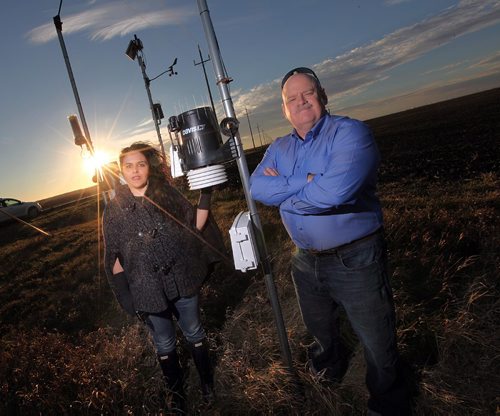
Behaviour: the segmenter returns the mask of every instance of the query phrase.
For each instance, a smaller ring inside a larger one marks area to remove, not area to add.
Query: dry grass
[[[480,139],[472,154],[479,154],[482,165],[474,158],[461,160],[464,169],[457,173],[455,158],[450,156],[451,163],[433,161],[433,173],[419,171],[420,140],[408,141],[412,146],[385,140],[406,131],[392,130],[387,119],[378,120],[380,142],[385,161],[379,193],[383,202],[398,323],[399,342],[402,355],[411,366],[419,393],[415,398],[414,415],[491,415],[498,411],[500,376],[500,312],[498,274],[500,268],[499,237],[500,180],[494,148],[498,149],[498,138],[492,134],[489,146],[482,146],[487,132],[499,123],[486,114],[489,123],[456,126],[473,145],[475,131]],[[49,238],[14,223],[1,228],[0,314],[0,414],[38,415],[43,414],[160,414],[165,391],[151,342],[145,328],[119,310],[103,275],[99,252],[96,204],[90,201],[60,210],[54,210],[36,219],[34,224],[53,234]],[[259,206],[296,372],[294,376],[283,366],[272,313],[263,277],[258,273],[236,273],[227,265],[220,266],[202,290],[203,313],[216,366],[217,401],[211,409],[200,408],[196,373],[185,351],[181,358],[187,370],[187,390],[191,414],[211,415],[361,415],[365,413],[364,361],[357,341],[344,319],[343,333],[355,353],[343,384],[331,385],[312,379],[304,367],[306,345],[310,342],[300,318],[290,276],[289,256],[293,249],[275,209]],[[229,187],[215,193],[215,216],[222,229],[228,230],[237,213],[247,209],[241,193]],[[456,142],[454,136],[435,144],[436,153]],[[416,138],[419,134],[407,127],[408,137]]]

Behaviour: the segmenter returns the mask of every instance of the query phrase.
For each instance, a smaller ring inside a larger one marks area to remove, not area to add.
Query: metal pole
[[[85,134],[85,138],[87,143],[87,146],[92,155],[94,155],[94,150],[89,130],[86,121],[81,103],[76,84],[74,78],[71,66],[66,48],[62,33],[62,22],[59,14],[53,18],[62,51],[68,73],[75,98],[78,109],[79,114]]]
[[[262,137],[259,125],[257,123],[257,126],[259,137],[261,147],[263,146]]]
[[[88,126],[85,117],[74,77],[62,33],[62,22],[58,13],[53,19],[65,62],[70,81],[72,87],[80,118],[84,131],[87,148],[90,152],[92,157],[94,157],[95,153]],[[96,174],[98,179],[97,184],[99,190],[99,183],[104,179],[100,169],[96,169]],[[106,205],[108,201],[106,193],[102,192],[104,204]]]
[[[253,145],[254,150],[256,148],[252,129],[251,125],[247,108],[245,107],[246,114],[250,131],[252,141]]]
[[[164,160],[167,160],[163,142],[160,131],[159,122],[155,111],[154,110],[153,102],[151,93],[150,88],[150,81],[146,73],[145,68],[145,64],[140,53],[137,56],[139,65],[141,69],[146,89],[151,111],[155,127],[161,150]]]
[[[85,138],[87,147],[93,158],[95,153],[90,134],[86,121],[75,81],[69,59],[62,33],[62,22],[60,18],[60,12],[62,4],[62,0],[60,0],[58,15],[54,16],[53,19],[63,55],[76,102],[85,134]],[[101,284],[100,259],[101,251],[98,249],[98,283],[99,287],[98,296],[98,309],[101,305]],[[97,195],[99,195],[100,186],[100,182],[104,180],[102,172],[100,168],[96,169],[97,189]],[[102,191],[104,205],[106,206],[108,202],[108,198],[105,191]],[[100,205],[99,201],[101,200],[97,196],[98,222],[100,217],[99,213]]]
[[[212,108],[215,117],[217,122],[218,123],[214,104],[208,79],[204,63],[210,61],[210,56],[208,56],[207,60],[203,60],[202,53],[199,45],[198,44],[198,49],[200,58],[200,62],[196,63],[197,62],[193,61],[195,66],[200,65],[201,63],[202,66],[207,87]]]
[[[250,216],[256,232],[260,241],[258,248],[264,271],[264,277],[274,315],[275,322],[277,329],[283,359],[290,372],[294,373],[292,358],[285,326],[274,281],[272,275],[271,265],[265,242],[263,231],[259,216],[257,212],[256,203],[251,197],[249,189],[249,176],[247,163],[243,150],[240,137],[238,132],[234,137],[239,156],[236,160],[247,204],[249,208]],[[197,0],[201,18],[212,59],[217,82],[226,116],[236,118],[234,108],[227,84],[232,80],[225,73],[218,44],[212,22],[209,13],[206,0]]]

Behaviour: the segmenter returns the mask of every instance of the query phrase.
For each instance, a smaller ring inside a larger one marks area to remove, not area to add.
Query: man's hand
[[[279,172],[276,169],[268,167],[266,168],[265,168],[263,172],[265,176],[279,176]],[[312,181],[315,175],[316,174],[310,173],[307,176],[307,181],[308,183]]]
[[[279,176],[279,174],[277,170],[273,168],[268,167],[266,168],[265,168],[263,173],[264,173],[265,176]]]

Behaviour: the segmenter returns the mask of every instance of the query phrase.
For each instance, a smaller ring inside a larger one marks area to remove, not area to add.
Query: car
[[[6,222],[10,220],[14,220],[16,218],[27,218],[32,219],[38,216],[42,211],[42,206],[37,202],[24,202],[17,199],[11,198],[0,198],[0,222]]]

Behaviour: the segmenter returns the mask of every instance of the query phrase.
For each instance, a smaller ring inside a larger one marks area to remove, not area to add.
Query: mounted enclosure
[[[235,219],[229,231],[235,267],[235,269],[245,272],[248,270],[252,270],[257,268],[259,261],[259,254],[252,223],[250,218],[250,214],[247,210],[246,212],[240,212]]]

